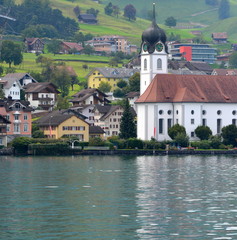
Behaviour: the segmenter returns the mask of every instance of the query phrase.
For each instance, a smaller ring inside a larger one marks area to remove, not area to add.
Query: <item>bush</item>
[[[123,139],[119,139],[119,137],[117,136],[111,136],[113,137],[109,137],[108,140],[108,141],[112,143],[114,147],[116,147],[118,149],[125,149],[125,142],[127,142]]]
[[[170,128],[169,127],[168,134],[170,137],[170,138],[174,140],[178,133],[181,133],[186,134],[186,131],[184,127],[178,124],[176,124]]]
[[[28,146],[31,142],[31,138],[25,137],[16,137],[11,143],[12,147],[14,147],[14,148],[16,152],[16,153],[21,154],[27,154],[28,148]]]
[[[92,137],[94,138],[90,138],[89,141],[89,146],[105,146],[105,141],[98,137]]]
[[[189,137],[185,134],[187,133],[180,132],[182,133],[179,133],[175,136],[174,141],[174,142],[180,146],[181,147],[187,147],[189,144]]]
[[[222,141],[220,136],[213,136],[210,138],[210,142],[211,148],[215,149],[219,149],[221,144],[222,144]]]
[[[197,137],[201,140],[208,140],[209,138],[212,134],[212,133],[211,129],[207,126],[199,126],[195,129],[195,133]]]
[[[139,139],[133,138],[128,138],[130,139],[126,140],[125,145],[126,143],[126,148],[131,149],[143,149],[143,141]]]
[[[203,140],[201,141],[191,142],[191,146],[199,149],[210,149],[211,145],[211,142],[207,140]]]

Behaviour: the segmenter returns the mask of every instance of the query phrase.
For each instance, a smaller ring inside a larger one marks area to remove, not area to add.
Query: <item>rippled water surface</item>
[[[0,240],[47,240],[51,239],[64,240],[78,239],[83,240],[97,239],[126,240],[140,239],[183,240],[187,239],[204,240],[212,239],[219,240],[237,239],[237,156],[184,156],[180,157],[168,156],[142,156],[136,157],[126,156],[79,156],[75,157],[0,157]]]

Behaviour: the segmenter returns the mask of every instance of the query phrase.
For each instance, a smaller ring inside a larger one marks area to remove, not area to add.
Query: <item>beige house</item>
[[[45,116],[36,121],[35,121],[43,132],[46,137],[51,138],[57,139],[63,137],[76,137],[81,141],[89,141],[89,124],[85,120],[86,117],[79,113],[75,111],[71,110],[63,110],[59,111],[55,111],[51,112]]]

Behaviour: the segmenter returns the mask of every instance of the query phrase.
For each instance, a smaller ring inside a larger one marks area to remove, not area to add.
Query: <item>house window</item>
[[[6,115],[6,119],[9,120],[10,119],[10,115],[8,115],[10,114]]]
[[[220,134],[221,133],[221,129],[222,121],[221,119],[217,119],[217,134]]]
[[[159,59],[157,59],[157,69],[162,69],[162,61],[159,57]]]
[[[193,119],[191,119],[191,124],[194,124],[195,120]]]
[[[28,132],[28,124],[24,124],[23,132],[24,130],[24,132]]]
[[[202,119],[202,125],[205,126],[207,125],[207,120],[206,119]]]
[[[14,119],[17,120],[19,120],[19,115],[14,115]]]
[[[19,133],[20,132],[20,128],[19,124],[14,124],[14,131],[15,133]]]
[[[10,125],[7,125],[7,132],[10,132]]]
[[[28,120],[28,115],[26,114],[24,114],[24,120]]]
[[[147,70],[147,59],[144,59],[144,70]]]
[[[162,134],[163,132],[163,125],[164,119],[159,119],[159,133]]]

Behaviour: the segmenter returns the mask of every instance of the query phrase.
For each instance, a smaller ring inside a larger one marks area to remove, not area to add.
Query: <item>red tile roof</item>
[[[237,103],[237,76],[220,76],[214,75],[210,76],[206,75],[186,75],[164,74],[157,74],[147,89],[139,98],[135,103],[144,103],[167,102],[201,102],[224,103]]]

